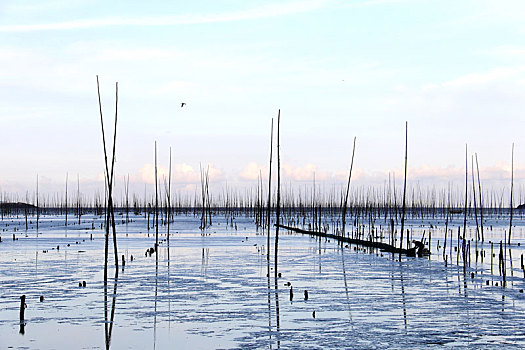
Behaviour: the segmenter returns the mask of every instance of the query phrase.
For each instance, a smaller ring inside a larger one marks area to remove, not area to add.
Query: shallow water
[[[438,219],[408,220],[407,225],[416,239],[432,231],[431,258],[402,258],[375,251],[364,251],[355,247],[341,247],[337,242],[280,231],[278,269],[282,276],[275,285],[272,238],[270,274],[267,278],[266,236],[256,230],[252,220],[241,215],[234,219],[237,229],[227,224],[225,216],[214,216],[213,225],[202,234],[199,217],[178,215],[171,224],[169,245],[165,238],[166,226],[159,227],[161,245],[157,256],[145,256],[145,251],[155,244],[155,229],[148,230],[144,216],[133,216],[128,224],[119,216],[117,225],[119,254],[125,256],[126,264],[119,267],[118,279],[113,268],[108,272],[107,299],[108,320],[114,300],[114,320],[111,338],[111,349],[163,349],[176,347],[185,349],[328,348],[414,348],[447,346],[457,348],[525,348],[525,296],[520,291],[525,285],[519,260],[523,251],[523,219],[516,217],[511,249],[513,268],[508,267],[506,288],[501,287],[502,278],[499,274],[496,247],[492,273],[490,267],[490,243],[503,239],[508,223],[505,218],[488,218],[485,244],[478,243],[478,250],[486,253],[483,262],[472,255],[470,268],[465,267],[453,249],[453,260],[447,255],[447,265],[442,254],[444,222]],[[0,248],[0,349],[101,349],[106,347],[105,329],[104,242],[100,216],[84,215],[80,225],[71,223],[66,229],[63,216],[50,215],[40,218],[38,234],[34,223],[26,232],[24,217],[3,218]],[[20,297],[27,296],[23,335],[19,318]],[[464,222],[459,218],[449,223],[449,229],[454,230]],[[475,234],[475,224],[470,223],[468,237]],[[292,283],[293,297],[291,301],[288,283]],[[110,243],[110,265],[114,262]],[[86,281],[86,287],[78,287],[81,281]],[[304,297],[304,290],[308,291],[308,301]],[[473,255],[475,240],[470,244]],[[19,240],[11,240],[14,232]]]

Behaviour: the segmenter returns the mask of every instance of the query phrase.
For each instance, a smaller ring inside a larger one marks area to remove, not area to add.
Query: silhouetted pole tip
[[[294,294],[293,291],[293,287],[291,287],[289,292],[290,296],[290,301],[294,300],[293,299]]]
[[[304,292],[304,299],[305,301],[309,299],[308,298],[309,296],[308,297],[308,292],[306,289]]]
[[[312,314],[312,315],[315,320],[316,316],[316,311],[313,311]]]

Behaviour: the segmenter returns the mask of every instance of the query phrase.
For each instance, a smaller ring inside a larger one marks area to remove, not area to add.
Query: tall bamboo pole
[[[68,174],[66,171],[66,178],[65,195],[65,226],[69,225],[68,224],[67,222],[68,208],[68,196],[67,192],[68,184]]]
[[[512,143],[511,162],[511,180],[510,199],[510,216],[509,229],[508,242],[509,246],[511,242],[512,219],[513,219],[513,166],[514,160],[513,162],[514,148],[514,143]]]
[[[477,173],[478,182],[479,194],[480,216],[481,236],[482,242],[484,242],[484,238],[483,219],[483,209],[482,192],[481,181],[480,183],[479,167],[477,153],[475,154]]]
[[[272,117],[271,124],[271,137],[270,148],[269,171],[268,188],[267,215],[267,227],[268,231],[267,236],[267,259],[269,262],[270,258],[270,247],[271,213],[271,184],[272,166],[272,162],[273,140],[273,119]]]
[[[155,225],[156,229],[155,234],[155,251],[157,255],[158,245],[158,189],[157,158],[157,143],[155,140]]]
[[[345,235],[345,231],[346,215],[348,199],[350,187],[351,178],[353,166],[355,150],[356,137],[354,137],[352,154],[351,163],[347,185],[344,202],[342,214],[342,237],[346,236]]]
[[[167,236],[168,248],[169,246],[170,227],[171,213],[171,172],[172,162],[171,164],[172,156],[171,148],[170,146],[169,161],[169,165],[168,184],[167,199],[168,203],[167,214],[168,218],[167,227]],[[169,255],[169,250],[168,253]]]
[[[400,245],[401,250],[403,247],[404,224],[405,219],[406,203],[406,191],[407,169],[407,159],[408,137],[408,123],[406,120],[405,146],[405,156],[404,177],[403,198],[402,207],[401,228]],[[401,257],[401,252],[400,255]]]
[[[274,271],[276,278],[278,274],[277,268],[278,270],[278,242],[280,219],[280,201],[281,197],[280,188],[280,108],[278,113],[277,128],[277,185],[277,192],[276,215],[276,224],[275,247]]]
[[[467,145],[465,145],[465,190],[464,211],[464,218],[462,246],[462,252],[464,261],[464,265],[465,265],[466,249],[466,224],[467,220],[468,198],[468,152]]]

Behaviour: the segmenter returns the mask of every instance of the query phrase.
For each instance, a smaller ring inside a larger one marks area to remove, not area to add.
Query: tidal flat
[[[251,216],[240,212],[235,215],[215,211],[212,217],[213,226],[200,230],[201,217],[190,212],[172,216],[169,241],[165,220],[159,226],[159,248],[150,256],[146,251],[155,245],[155,231],[143,214],[116,214],[119,267],[108,270],[108,281],[104,284],[104,216],[85,213],[79,222],[72,218],[66,227],[61,213],[41,214],[37,230],[34,218],[30,218],[27,229],[24,215],[5,216],[1,222],[0,267],[0,349],[166,349],[171,348],[194,349],[314,349],[345,348],[360,349],[452,348],[525,348],[525,277],[522,266],[525,222],[520,213],[514,217],[512,244],[504,245],[505,275],[498,261],[500,241],[505,241],[509,221],[505,213],[486,213],[484,241],[478,241],[475,221],[469,217],[466,235],[470,249],[468,264],[459,255],[457,232],[463,225],[463,214],[452,215],[447,222],[448,245],[444,248],[445,222],[443,216],[411,217],[404,223],[412,238],[424,240],[432,253],[429,257],[402,257],[377,250],[341,244],[333,240],[279,230],[278,277],[274,270],[275,229],[270,230],[270,263],[267,258],[267,229],[258,227]],[[378,216],[373,222],[376,238],[388,241],[389,221]],[[21,295],[26,295],[23,322],[19,317]],[[359,226],[350,224],[348,230],[356,233]],[[322,220],[329,223],[331,219],[327,213]],[[110,266],[114,259],[110,248]]]

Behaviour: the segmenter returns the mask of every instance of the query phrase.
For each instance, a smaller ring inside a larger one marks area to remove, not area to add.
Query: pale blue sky
[[[108,124],[113,113],[114,82],[119,81],[120,93],[117,157],[117,175],[129,174],[138,185],[149,179],[155,139],[159,146],[159,164],[167,166],[168,149],[172,145],[176,179],[180,187],[198,181],[199,164],[213,163],[214,182],[243,185],[267,163],[270,120],[282,109],[282,159],[288,180],[308,180],[315,169],[317,179],[332,183],[343,179],[349,165],[353,135],[357,137],[356,166],[357,184],[382,183],[393,170],[398,180],[402,178],[405,119],[409,121],[409,159],[412,181],[436,182],[461,181],[464,163],[464,144],[478,154],[483,178],[505,181],[509,175],[511,143],[516,142],[515,158],[518,181],[525,176],[525,158],[522,140],[525,123],[525,1],[326,0],[298,1],[64,1],[50,0],[16,1],[3,0],[0,4],[0,120],[1,126],[0,185],[4,191],[32,190],[38,172],[44,189],[60,191],[67,171],[73,179],[78,172],[85,188],[96,188],[103,166],[95,76],[99,74]]]

